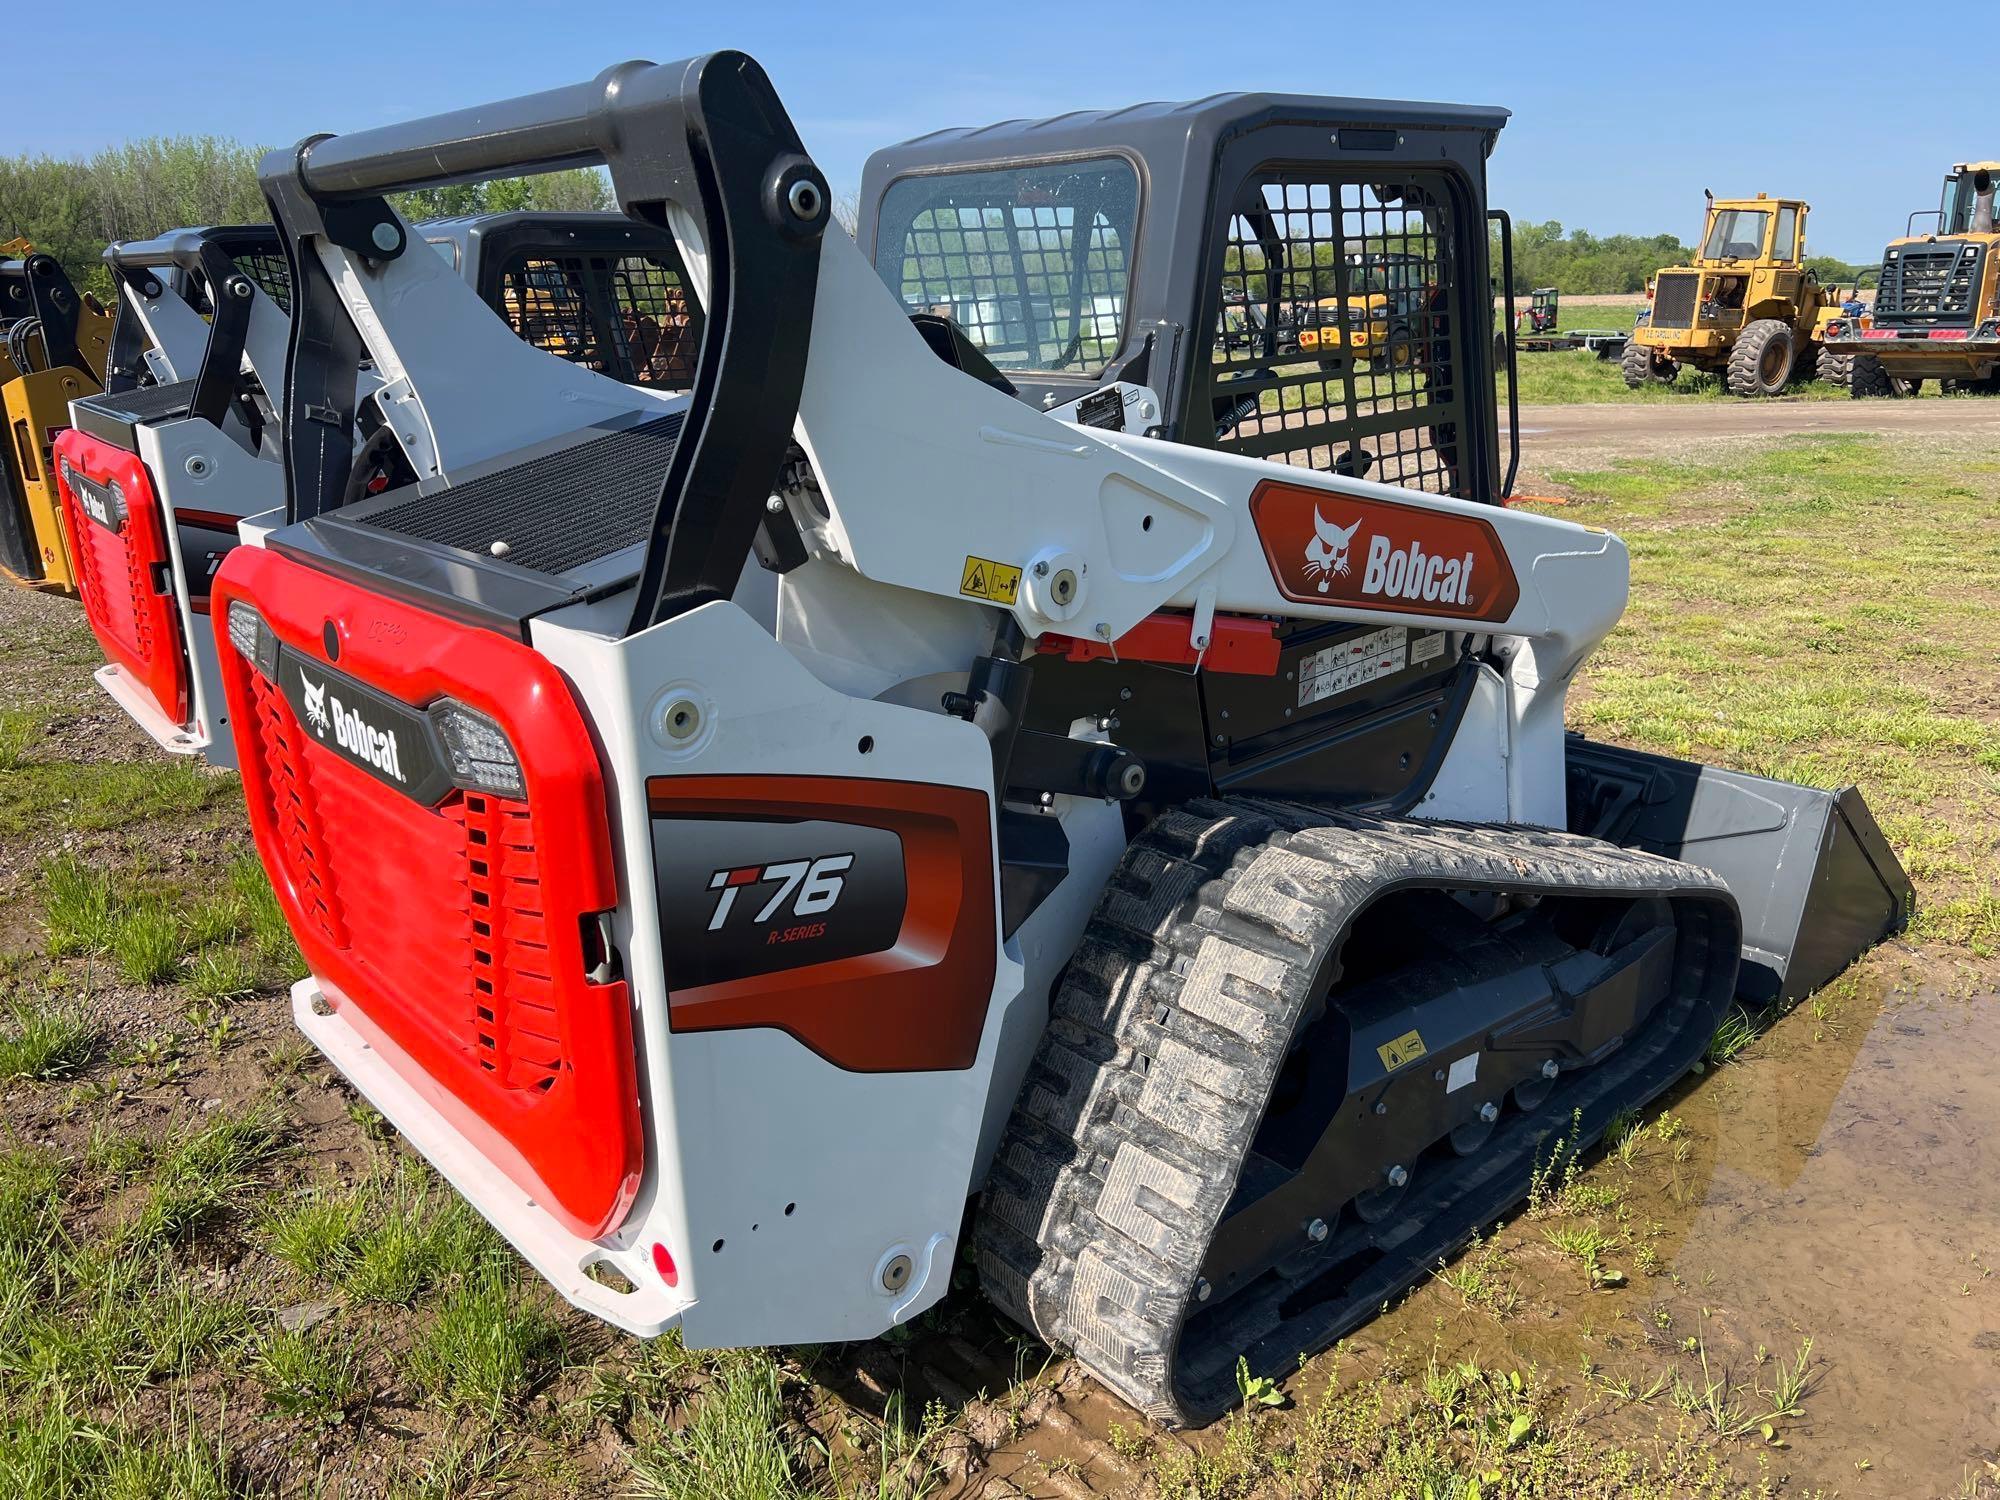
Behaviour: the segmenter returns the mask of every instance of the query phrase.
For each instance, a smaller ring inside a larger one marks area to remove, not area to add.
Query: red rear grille
[[[383,791],[379,783],[336,759],[302,753],[313,741],[276,687],[259,675],[254,685],[268,803],[303,910],[326,942],[347,952],[352,961],[425,1002],[411,1016],[442,1044],[466,1049],[507,1089],[547,1093],[564,1063],[532,815],[524,803],[475,792],[455,792],[435,811]],[[398,849],[397,879],[388,881],[371,854],[385,842]]]
[[[468,794],[446,812],[463,829],[472,992],[469,1025],[484,1068],[499,1074],[507,1086],[546,1091],[553,1085],[561,1060],[560,1028],[553,988],[553,960],[544,910],[541,874],[528,811],[523,804],[486,795]]]
[[[583,930],[617,902],[603,790],[594,745],[566,685],[547,661],[520,643],[391,603],[259,548],[235,548],[216,578],[213,614],[252,826],[281,903],[324,993],[494,1161],[576,1232],[595,1238],[616,1225],[633,1200],[643,1157],[627,986],[592,979]],[[273,664],[280,656],[307,664],[334,706],[370,688],[416,710],[448,697],[494,720],[517,754],[526,793],[514,798],[461,787],[416,796],[371,775],[300,718]],[[260,666],[249,661],[230,637],[232,606],[257,610]]]
[[[162,590],[171,561],[164,509],[155,496],[149,475],[134,454],[71,428],[56,440],[58,483],[78,587],[92,630],[109,660],[122,667],[145,688],[163,714],[177,724],[186,725],[191,715],[190,673],[176,600],[170,589]],[[92,519],[65,476],[65,465],[105,490],[115,481],[123,498],[124,514],[115,528]]]
[[[323,939],[338,948],[348,948],[347,928],[324,869],[322,853],[326,845],[311,784],[311,773],[300,755],[302,730],[273,685],[261,676],[248,678],[255,707],[250,733],[256,736],[256,761],[263,771],[264,791],[276,837],[304,916]]]

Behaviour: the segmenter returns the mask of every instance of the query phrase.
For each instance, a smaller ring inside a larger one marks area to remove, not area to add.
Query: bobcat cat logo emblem
[[[1308,578],[1317,579],[1318,593],[1327,593],[1333,576],[1347,576],[1350,571],[1349,548],[1355,533],[1361,524],[1360,519],[1344,528],[1327,522],[1316,507],[1314,511],[1315,536],[1305,549],[1305,570]]]
[[[322,683],[316,687],[302,673],[300,679],[304,694],[306,716],[318,737],[324,739],[329,727],[329,719],[326,707],[326,685]]]

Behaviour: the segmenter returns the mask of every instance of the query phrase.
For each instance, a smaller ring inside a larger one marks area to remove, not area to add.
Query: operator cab
[[[1803,234],[1807,205],[1799,200],[1770,199],[1761,194],[1753,200],[1711,200],[1699,261],[1705,264],[1727,265],[1742,262],[1802,263],[1804,253]]]
[[[1229,93],[1204,99],[936,132],[873,154],[864,171],[857,241],[909,313],[949,319],[1031,405],[1054,410],[1120,381],[1158,397],[1158,410],[1110,412],[1119,425],[1178,442],[1461,497],[1493,500],[1504,492],[1492,385],[1485,159],[1508,112],[1495,107]]]

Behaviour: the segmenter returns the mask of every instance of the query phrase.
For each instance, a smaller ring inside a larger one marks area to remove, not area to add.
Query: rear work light
[[[227,609],[227,631],[231,645],[267,679],[274,678],[277,670],[277,640],[253,607],[241,600],[233,600]]]
[[[454,781],[462,787],[512,797],[522,796],[525,787],[522,772],[512,746],[498,724],[487,716],[455,700],[446,697],[430,707],[429,716],[446,751]]]

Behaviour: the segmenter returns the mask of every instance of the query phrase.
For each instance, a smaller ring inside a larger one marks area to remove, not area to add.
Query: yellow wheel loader
[[[1807,204],[1797,199],[1773,199],[1759,193],[1754,199],[1708,199],[1703,239],[1693,265],[1659,270],[1648,290],[1650,307],[1624,346],[1620,369],[1629,388],[1673,380],[1683,364],[1721,376],[1732,394],[1746,397],[1780,395],[1793,379],[1833,373],[1819,364],[1821,328],[1838,315],[1837,300],[1804,265]]]
[[[1939,209],[1912,214],[1906,230],[1920,217],[1935,217],[1936,231],[1920,236],[1910,233],[1886,247],[1873,310],[1866,316],[1837,318],[1828,331],[1827,349],[1851,368],[1850,391],[1856,397],[1914,394],[1931,377],[1950,387],[1992,392],[2000,388],[2000,231],[1996,232],[1995,195],[2000,179],[2000,161],[1958,163],[1946,174]]]
[[[0,489],[0,570],[28,586],[73,593],[74,578],[62,525],[60,499],[51,457],[55,436],[69,426],[69,401],[100,392],[113,318],[93,297],[78,292],[54,257],[36,251],[23,239],[0,246],[0,317],[0,404],[4,404],[4,489]]]

